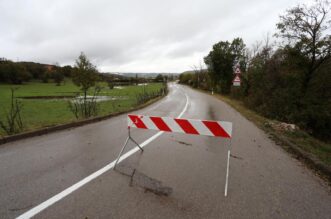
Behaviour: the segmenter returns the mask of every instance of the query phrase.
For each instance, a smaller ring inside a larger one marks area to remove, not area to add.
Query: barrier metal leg
[[[115,169],[118,162],[127,144],[130,138],[131,137],[127,137],[127,138],[118,156],[114,165],[114,169]]]
[[[144,151],[142,147],[130,136],[130,140],[133,142],[139,147],[142,152]]]
[[[144,151],[142,147],[131,137],[130,128],[128,128],[128,136],[118,156],[114,165],[114,170],[116,167],[117,163],[118,163],[121,156],[123,152],[129,141],[130,140],[137,145],[142,152]]]

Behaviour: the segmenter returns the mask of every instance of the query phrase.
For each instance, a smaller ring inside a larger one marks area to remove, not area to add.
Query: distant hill
[[[116,75],[120,75],[126,77],[135,78],[136,76],[136,75],[140,78],[154,78],[158,75],[160,74],[164,76],[170,76],[170,75],[174,76],[178,76],[180,74],[176,73],[118,73],[110,72],[112,73],[108,73],[106,74]]]
[[[185,71],[180,74],[194,74],[198,72],[196,70],[187,70],[189,71]],[[206,69],[202,69],[201,72],[208,72],[208,70]],[[199,74],[200,72],[198,70]]]

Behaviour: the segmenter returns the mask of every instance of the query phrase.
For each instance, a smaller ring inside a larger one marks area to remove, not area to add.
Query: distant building
[[[54,66],[50,65],[46,65],[45,67],[47,71],[50,71],[48,72],[52,71]]]

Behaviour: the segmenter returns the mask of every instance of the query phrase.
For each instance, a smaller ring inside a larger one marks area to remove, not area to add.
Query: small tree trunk
[[[84,90],[84,117],[87,117],[87,101],[86,103],[87,97],[87,90]]]

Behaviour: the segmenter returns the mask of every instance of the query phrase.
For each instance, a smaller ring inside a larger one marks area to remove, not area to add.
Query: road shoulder
[[[302,130],[289,131],[276,129],[271,124],[278,124],[281,122],[277,121],[268,119],[249,109],[240,101],[231,98],[223,95],[217,94],[211,94],[210,92],[198,89],[194,89],[207,94],[226,103],[227,104],[247,119],[254,123],[258,127],[266,133],[269,137],[272,140],[279,146],[280,146],[294,157],[303,163],[321,178],[327,182],[331,187],[331,166],[328,161],[330,159],[328,154],[324,155],[325,159],[318,156],[320,151],[315,152],[316,147],[324,147],[328,148],[331,146],[328,144],[320,141],[310,136]]]

